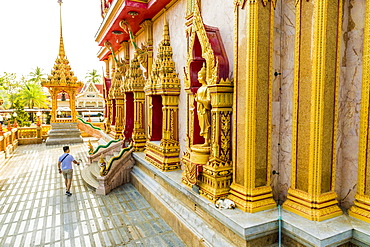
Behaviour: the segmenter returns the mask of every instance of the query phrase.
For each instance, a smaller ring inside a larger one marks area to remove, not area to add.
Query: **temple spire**
[[[62,28],[62,0],[58,0],[58,2],[60,6],[60,39],[59,54],[58,54],[60,58],[64,58],[65,56],[65,52],[63,39]]]
[[[79,81],[72,70],[68,60],[65,54],[65,52],[62,31],[62,13],[61,9],[62,5],[62,0],[58,0],[60,7],[60,42],[59,53],[55,61],[55,63],[51,72],[51,75],[48,76],[48,80],[41,84],[46,87],[57,86],[64,87],[62,86],[77,87],[82,87],[83,83]]]

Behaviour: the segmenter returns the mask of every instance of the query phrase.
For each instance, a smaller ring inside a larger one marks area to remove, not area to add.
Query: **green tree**
[[[25,80],[24,76],[19,82],[15,73],[10,73],[4,72],[4,73],[0,78],[0,85],[1,89],[0,93],[0,97],[4,102],[3,107],[6,109],[10,108],[14,108],[14,104],[17,100],[18,95],[22,85],[25,81]]]
[[[31,122],[29,120],[29,115],[28,113],[24,111],[24,106],[19,102],[21,101],[16,101],[14,104],[14,109],[17,109],[14,111],[18,114],[17,115],[15,118],[13,113],[11,116],[10,123],[13,124],[16,117],[17,121],[17,122],[20,127],[28,126],[28,128],[31,124]]]
[[[85,77],[87,80],[87,82],[91,82],[95,84],[98,83],[102,82],[101,81],[101,77],[98,73],[97,70],[93,69],[92,71],[88,72],[86,77]]]
[[[37,67],[33,70],[35,71],[30,72],[28,76],[30,78],[29,81],[39,84],[44,80],[46,79],[46,74],[43,73],[43,69],[42,69],[38,67]]]
[[[37,84],[33,82],[28,82],[23,86],[21,91],[20,92],[19,97],[20,95],[20,102],[31,109],[33,109],[35,106],[39,108],[48,108],[48,102],[47,97],[40,84]],[[33,122],[33,113],[31,113],[31,122]]]

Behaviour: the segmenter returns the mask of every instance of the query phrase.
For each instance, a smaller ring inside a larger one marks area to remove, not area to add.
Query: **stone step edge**
[[[93,178],[88,175],[92,173],[90,173],[89,166],[86,166],[81,172],[81,176],[83,181],[86,186],[94,190],[99,186],[99,182],[98,181],[93,179]]]
[[[236,246],[229,241],[219,233],[213,229],[210,225],[193,212],[186,206],[169,193],[160,185],[154,180],[139,168],[135,166],[130,174],[147,190],[158,200],[187,228],[201,241],[204,246],[219,247]],[[202,233],[198,227],[198,229],[196,229],[196,226],[201,227]]]

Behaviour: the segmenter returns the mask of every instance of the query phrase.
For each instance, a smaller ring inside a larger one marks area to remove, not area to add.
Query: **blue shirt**
[[[74,161],[74,157],[72,155],[68,154],[68,155],[63,161],[61,167],[62,170],[69,169],[73,169],[72,166],[72,162]],[[68,153],[64,153],[63,155],[59,157],[58,161],[60,162],[67,154]]]

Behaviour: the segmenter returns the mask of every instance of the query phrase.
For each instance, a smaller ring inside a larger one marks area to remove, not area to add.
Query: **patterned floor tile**
[[[20,146],[13,155],[4,163],[0,165],[0,246],[131,246],[135,247],[142,246],[158,246],[162,247],[171,246],[181,247],[185,245],[135,188],[132,184],[126,184],[116,189],[106,196],[101,196],[86,188],[81,178],[81,172],[83,165],[74,167],[72,190],[73,196],[66,197],[63,178],[57,171],[57,159],[62,153],[62,146],[45,146],[45,144]],[[86,155],[88,148],[86,143],[71,146],[71,153],[77,160],[81,159],[83,164],[87,161]]]

